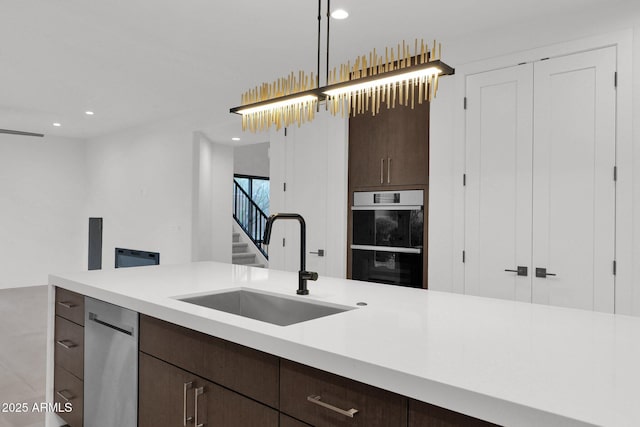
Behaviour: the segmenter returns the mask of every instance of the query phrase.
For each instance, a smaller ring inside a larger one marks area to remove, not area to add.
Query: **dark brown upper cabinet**
[[[414,108],[396,105],[392,110],[381,107],[380,113],[375,116],[368,113],[349,118],[349,188],[353,190],[398,186],[419,186],[428,184],[429,168],[429,103],[416,104]]]

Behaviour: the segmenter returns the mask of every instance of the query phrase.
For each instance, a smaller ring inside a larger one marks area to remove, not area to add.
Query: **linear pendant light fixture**
[[[329,40],[330,0],[327,6],[327,55],[326,86],[319,87],[320,63],[320,34],[321,0],[318,0],[318,74],[300,72],[296,75],[292,72],[289,76],[279,79],[271,84],[265,83],[243,94],[241,98],[241,106],[231,108],[230,112],[242,115],[242,129],[254,132],[266,130],[275,124],[276,129],[313,120],[320,102],[325,102],[325,107],[332,115],[351,116],[368,112],[375,116],[383,105],[391,109],[398,105],[414,107],[416,103],[430,102],[436,96],[439,76],[454,74],[455,70],[441,61],[441,45],[434,40],[431,48],[423,42],[415,41],[413,53],[405,41],[395,49],[386,49],[384,57],[377,54],[375,49],[367,55],[357,58],[353,65],[348,63],[329,71]]]

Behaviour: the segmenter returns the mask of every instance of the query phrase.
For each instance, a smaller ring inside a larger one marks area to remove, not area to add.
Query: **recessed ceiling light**
[[[240,138],[238,137],[233,137],[232,140],[235,141],[240,141]]]
[[[92,111],[86,111],[85,113],[86,115],[90,115],[90,116],[94,115],[94,112]]]
[[[60,125],[62,124],[55,122],[57,123],[53,123],[53,126],[58,127],[62,126]]]
[[[345,19],[349,16],[348,12],[342,9],[337,9],[331,13],[331,17],[337,20],[341,20]]]

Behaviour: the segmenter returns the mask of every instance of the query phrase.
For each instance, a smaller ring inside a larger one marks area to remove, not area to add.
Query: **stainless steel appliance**
[[[137,427],[138,363],[138,313],[118,306],[87,297],[85,301],[85,334],[84,409],[84,427]]]
[[[423,277],[424,196],[423,190],[354,192],[352,209],[352,279],[413,287],[422,287]]]

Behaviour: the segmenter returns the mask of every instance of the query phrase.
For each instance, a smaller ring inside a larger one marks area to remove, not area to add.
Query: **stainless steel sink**
[[[282,326],[286,326],[355,309],[352,307],[307,301],[243,289],[229,291],[189,297],[177,297],[181,301],[269,323]]]

